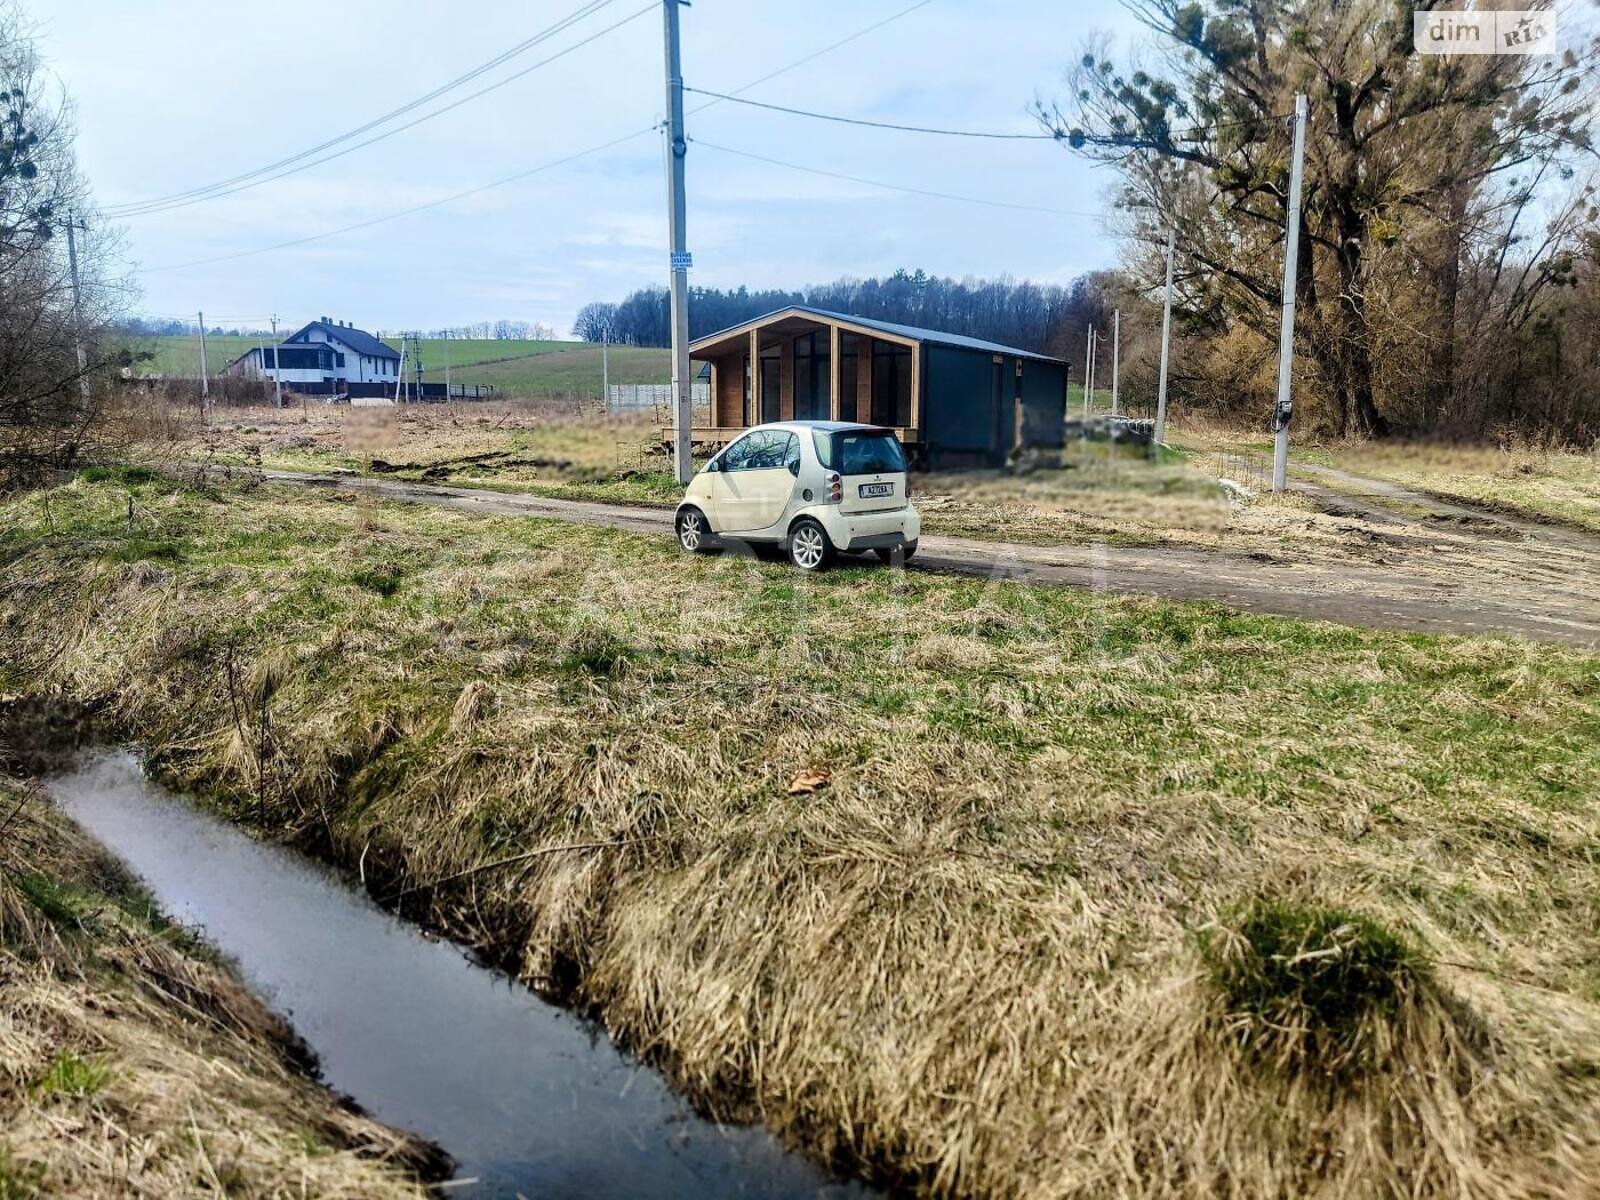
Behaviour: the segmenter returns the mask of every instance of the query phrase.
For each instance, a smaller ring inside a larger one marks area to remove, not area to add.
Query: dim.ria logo
[[[1417,51],[1424,54],[1506,54],[1537,55],[1557,53],[1557,23],[1553,10],[1508,10],[1434,11],[1414,13],[1414,44]]]

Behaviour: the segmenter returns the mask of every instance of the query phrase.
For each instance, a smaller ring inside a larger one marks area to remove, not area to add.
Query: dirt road
[[[1600,539],[1443,504],[1405,489],[1344,475],[1326,502],[1351,504],[1369,522],[1413,527],[1433,514],[1449,528],[1436,535],[1394,535],[1419,561],[1361,565],[1316,563],[1183,548],[1144,548],[1093,544],[1047,546],[928,535],[922,539],[915,569],[1182,599],[1218,601],[1243,610],[1365,626],[1447,634],[1507,634],[1588,648],[1600,648]],[[541,517],[669,537],[672,517],[668,510],[340,475],[266,471],[269,480],[363,492],[385,500],[438,505],[480,514]],[[1451,570],[1431,570],[1420,558],[1448,557]],[[1370,492],[1351,497],[1363,482],[1373,482]],[[1387,506],[1401,500],[1411,511],[1401,513]]]

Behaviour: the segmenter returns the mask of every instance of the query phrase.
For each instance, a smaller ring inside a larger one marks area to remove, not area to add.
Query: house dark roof
[[[1049,362],[1063,361],[1050,356],[972,337],[925,328],[905,325],[802,305],[790,305],[694,340],[696,344],[712,342],[738,330],[760,325],[773,319],[792,314],[847,322],[862,327],[923,342]]]
[[[286,339],[285,343],[298,343],[307,340],[306,335],[313,330],[319,330],[343,343],[356,353],[370,357],[397,360],[401,357],[398,352],[367,332],[353,327],[319,320],[311,322]]]

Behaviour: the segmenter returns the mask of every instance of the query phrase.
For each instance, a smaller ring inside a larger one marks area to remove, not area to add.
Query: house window
[[[335,356],[337,366],[341,368],[345,367],[346,363],[345,356],[343,353],[336,353]]]
[[[828,379],[830,366],[828,333],[806,333],[797,337],[794,344],[794,418],[801,420],[825,419],[828,415]]]
[[[911,350],[907,347],[891,343],[875,342],[873,348],[873,370],[871,416],[872,423],[888,426],[909,426],[911,419]]]

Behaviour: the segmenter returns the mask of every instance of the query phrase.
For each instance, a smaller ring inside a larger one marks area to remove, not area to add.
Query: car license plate
[[[894,487],[892,483],[868,483],[859,485],[859,497],[864,498],[887,497],[893,495]]]

